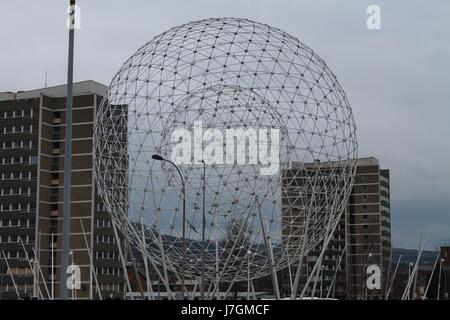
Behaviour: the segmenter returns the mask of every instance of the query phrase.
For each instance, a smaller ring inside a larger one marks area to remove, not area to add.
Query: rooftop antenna
[[[46,89],[48,86],[48,80],[47,82],[48,78],[48,74],[46,70],[45,75],[45,84],[44,85]]]
[[[63,216],[62,239],[61,263],[60,300],[68,300],[67,274],[67,270],[69,263],[70,239],[70,204],[71,174],[72,138],[72,118],[73,96],[73,73],[74,51],[75,20],[76,0],[70,0],[69,35],[68,68],[67,93],[66,126],[65,149],[64,174],[64,199]]]

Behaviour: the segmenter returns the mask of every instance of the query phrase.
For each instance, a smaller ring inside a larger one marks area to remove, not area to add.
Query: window
[[[32,156],[30,162],[31,165],[36,165],[38,161],[38,157],[36,156]]]
[[[363,205],[363,209],[365,210],[369,207],[367,205]]]

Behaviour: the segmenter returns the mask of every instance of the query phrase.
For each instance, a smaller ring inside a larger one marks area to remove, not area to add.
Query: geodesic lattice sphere
[[[95,131],[95,167],[99,192],[109,212],[134,245],[149,255],[158,265],[180,275],[182,246],[182,188],[178,171],[169,163],[152,160],[152,155],[156,154],[170,160],[176,145],[183,142],[199,143],[203,151],[207,129],[222,132],[232,129],[253,130],[264,133],[257,135],[258,148],[252,151],[272,150],[273,142],[267,133],[279,130],[278,161],[250,163],[253,152],[236,153],[235,163],[207,163],[204,170],[201,154],[194,150],[190,163],[178,165],[185,182],[186,200],[186,275],[191,278],[200,277],[202,246],[206,248],[206,278],[227,281],[247,279],[249,269],[252,279],[270,274],[271,254],[277,270],[298,261],[301,252],[306,253],[318,244],[343,210],[353,183],[357,148],[354,119],[346,97],[336,78],[320,57],[294,37],[270,26],[242,19],[224,18],[192,22],[172,29],[157,36],[138,50],[123,66],[113,79],[106,97],[99,108]],[[202,123],[202,135],[174,140],[172,133],[181,128],[194,133],[198,123]],[[277,165],[278,170],[268,175],[261,174],[261,166]],[[202,242],[202,220],[204,207],[206,217],[205,242]],[[224,159],[228,141],[223,140]],[[206,186],[203,206],[203,182]]]

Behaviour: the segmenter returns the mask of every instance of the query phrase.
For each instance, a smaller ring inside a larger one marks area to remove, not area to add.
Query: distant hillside
[[[401,261],[402,265],[411,263],[415,263],[417,259],[419,251],[414,249],[392,248],[392,264],[395,265],[398,260],[400,255],[402,256]],[[421,268],[425,267],[432,267],[435,262],[436,257],[438,253],[437,251],[427,251],[423,250],[421,258],[420,263]]]

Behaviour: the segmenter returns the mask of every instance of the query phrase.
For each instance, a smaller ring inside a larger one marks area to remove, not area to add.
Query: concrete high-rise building
[[[316,297],[332,297],[340,299],[381,299],[387,288],[387,281],[391,251],[390,202],[390,195],[389,170],[380,169],[379,159],[371,158],[356,159],[356,173],[354,185],[347,203],[346,209],[340,220],[329,244],[324,253],[317,276],[318,282],[315,287],[312,283],[306,290],[308,296],[314,290]],[[307,254],[303,264],[302,275],[300,282],[300,290],[303,288],[312,269],[317,262],[322,249],[321,243]],[[381,288],[377,290],[368,290],[366,285],[367,277],[367,268],[371,265],[377,265],[381,270]],[[315,164],[303,164],[303,168],[313,167]],[[288,205],[288,201],[284,198],[283,205]],[[289,190],[290,198],[294,190]],[[302,180],[302,173],[297,174]],[[288,283],[284,283],[285,288]]]
[[[66,85],[14,93],[0,93],[0,193],[0,297],[12,299],[36,296],[46,299],[59,296],[60,260],[63,204],[66,91]],[[111,221],[96,191],[93,169],[93,134],[96,110],[106,92],[105,86],[93,81],[74,83],[72,176],[71,185],[71,234],[70,239],[71,261],[81,269],[81,288],[72,293],[78,298],[96,298],[101,291],[103,298],[123,292],[123,275]]]
[[[390,177],[389,170],[381,169],[379,160],[375,158],[357,159],[357,168],[354,186],[348,204],[346,214],[346,256],[347,290],[348,297],[352,299],[381,299],[385,293],[387,288],[391,254],[390,195]],[[381,290],[368,290],[366,284],[367,276],[367,268],[371,265],[377,265],[381,270]]]

